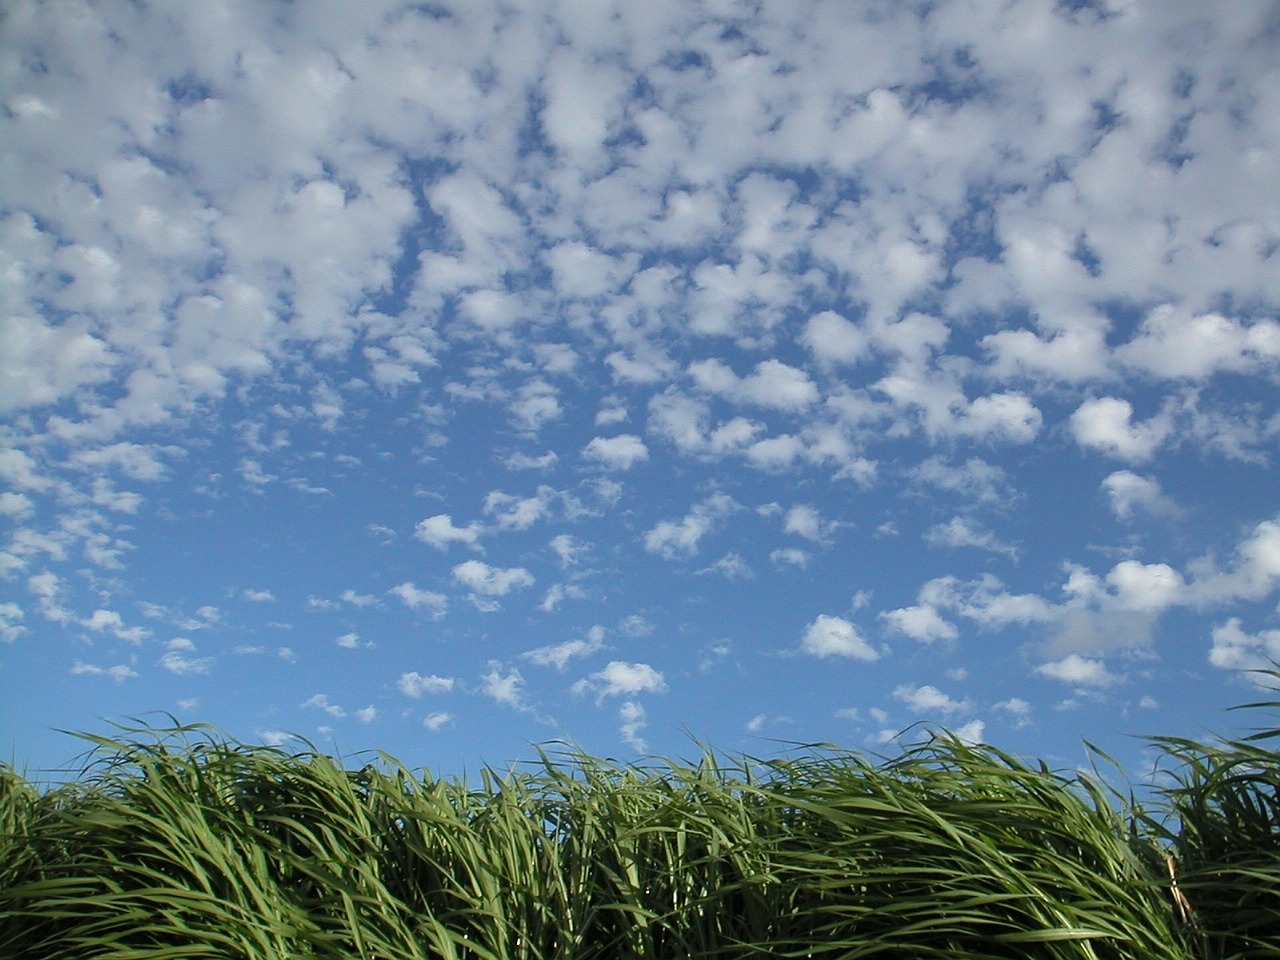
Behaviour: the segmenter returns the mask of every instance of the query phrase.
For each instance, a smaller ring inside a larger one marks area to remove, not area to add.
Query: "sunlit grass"
[[[202,727],[124,729],[118,738],[99,738],[75,782],[42,791],[12,769],[0,767],[0,957],[133,960],[173,958],[474,958],[478,960],[600,958],[1221,958],[1280,956],[1280,761],[1273,729],[1225,743],[1154,738],[1169,783],[1146,808],[1088,775],[1065,773],[943,735],[887,761],[822,746],[770,761],[728,760],[708,751],[695,761],[658,760],[623,765],[567,751],[505,774],[486,770],[476,784],[423,776],[386,757],[355,770],[322,753],[238,744]]]

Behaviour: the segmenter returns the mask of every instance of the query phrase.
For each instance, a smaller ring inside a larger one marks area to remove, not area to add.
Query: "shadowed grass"
[[[862,958],[1231,958],[1280,955],[1280,782],[1273,730],[1215,745],[1155,737],[1173,778],[1153,813],[1114,793],[1098,777],[1061,773],[943,735],[888,761],[815,745],[785,759],[726,761],[707,750],[697,762],[655,759],[627,766],[570,752],[504,774],[485,770],[477,787],[414,773],[387,756],[354,771],[322,753],[235,744],[205,727],[125,729],[119,739],[86,736],[95,746],[78,781],[42,793],[12,769],[0,767],[0,955],[48,960],[166,960],[170,958],[473,958],[477,960],[799,957]],[[1167,858],[1179,863],[1175,891]]]

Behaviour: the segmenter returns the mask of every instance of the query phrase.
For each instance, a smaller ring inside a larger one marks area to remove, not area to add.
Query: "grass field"
[[[1219,958],[1280,957],[1280,731],[1273,726],[1236,740],[1207,742],[1155,737],[1168,779],[1144,805],[1093,775],[1065,773],[943,736],[887,760],[820,746],[775,761],[727,760],[709,751],[695,762],[656,760],[622,766],[576,753],[544,754],[538,764],[467,783],[434,779],[385,757],[356,771],[323,754],[238,744],[202,727],[122,730],[119,738],[94,738],[83,772],[72,784],[41,790],[11,768],[0,767],[0,958],[134,960],[172,958],[475,958],[479,960],[792,957],[859,958]],[[1271,716],[1279,703],[1243,705]]]

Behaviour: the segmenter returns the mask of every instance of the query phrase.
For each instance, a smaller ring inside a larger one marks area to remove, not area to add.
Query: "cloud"
[[[245,600],[256,603],[265,602],[275,602],[275,597],[271,591],[266,589],[261,589],[247,588],[242,591],[242,595]]]
[[[689,513],[679,521],[661,521],[644,535],[645,549],[652,553],[657,553],[669,560],[691,557],[696,554],[701,541],[721,520],[737,510],[739,506],[730,496],[716,492],[700,503],[693,506]]]
[[[1212,644],[1208,657],[1210,663],[1220,669],[1235,671],[1259,671],[1275,669],[1275,665],[1280,662],[1280,630],[1265,630],[1253,635],[1243,631],[1240,618],[1232,617],[1212,630]],[[1264,685],[1260,678],[1256,683]]]
[[[482,676],[483,687],[482,692],[498,703],[522,711],[528,711],[524,691],[524,678],[518,670],[513,668],[504,673],[502,664],[491,661],[489,671]]]
[[[522,589],[533,585],[535,579],[530,572],[523,568],[504,568],[494,567],[477,560],[469,560],[455,566],[452,571],[455,580],[481,596],[490,597],[503,597],[514,590]]]
[[[958,548],[968,547],[1006,555],[1017,561],[1020,552],[1017,547],[1003,542],[991,532],[975,527],[971,521],[966,518],[957,516],[942,524],[937,524],[924,533],[925,542],[932,546]]]
[[[446,550],[450,544],[455,542],[470,545],[475,545],[483,531],[482,526],[474,522],[463,528],[455,527],[449,514],[438,514],[420,521],[416,526],[414,535],[418,539],[440,550]]]
[[[985,722],[979,719],[974,719],[950,731],[953,736],[963,743],[973,745],[985,743]]]
[[[1110,397],[1086,400],[1070,417],[1070,426],[1074,437],[1080,445],[1129,462],[1143,462],[1149,460],[1171,433],[1172,427],[1167,415],[1161,414],[1139,424],[1133,421],[1133,406],[1126,400]]]
[[[454,718],[453,715],[447,712],[438,711],[429,714],[423,718],[422,724],[425,729],[432,732],[437,732],[452,723]]]
[[[342,719],[347,715],[345,709],[338,705],[332,703],[328,695],[323,693],[317,693],[306,700],[301,706],[305,709],[312,708],[320,710],[336,719]]]
[[[1140,511],[1155,516],[1176,516],[1181,512],[1175,502],[1164,494],[1158,481],[1150,477],[1144,477],[1127,470],[1121,470],[1109,474],[1102,482],[1102,488],[1106,492],[1114,514],[1120,520],[1133,521]]]
[[[816,508],[811,505],[802,504],[794,506],[787,511],[784,520],[784,532],[805,538],[816,543],[824,542],[827,530]]]
[[[861,359],[869,352],[869,340],[863,331],[855,324],[833,311],[824,311],[808,319],[800,335],[800,340],[820,363],[849,365]]]
[[[637,464],[648,459],[649,455],[648,449],[639,437],[631,434],[623,434],[607,438],[595,437],[583,449],[583,455],[586,459],[594,461],[608,469],[622,471],[629,470]]]
[[[521,654],[522,659],[527,659],[539,666],[550,666],[562,672],[570,661],[588,656],[600,650],[604,643],[605,629],[597,625],[588,629],[586,638],[570,640],[537,648]]]
[[[633,701],[627,701],[619,708],[620,734],[625,742],[640,754],[647,750],[647,743],[639,734],[647,725],[647,713],[643,706]]]
[[[436,694],[449,692],[454,688],[455,682],[453,678],[439,676],[434,674],[422,675],[416,672],[406,672],[401,674],[396,683],[397,688],[405,695],[416,699],[425,694]]]
[[[835,656],[870,662],[879,659],[880,655],[861,635],[855,626],[849,621],[839,617],[820,614],[807,628],[801,643],[801,652],[821,658]]]
[[[816,386],[803,371],[777,360],[761,361],[750,375],[741,378],[717,358],[692,363],[688,369],[689,375],[702,390],[735,402],[782,410],[795,411],[809,407],[818,400],[819,394]]]
[[[437,620],[447,611],[448,599],[444,594],[419,588],[411,582],[406,582],[390,588],[387,592],[399,598],[403,604],[411,609],[423,609]]]
[[[106,676],[118,683],[131,678],[135,678],[139,675],[129,666],[122,664],[114,665],[106,668],[76,660],[70,671],[72,675]]]
[[[213,663],[213,657],[191,657],[187,655],[197,649],[189,639],[180,637],[167,642],[167,651],[161,658],[159,662],[164,669],[179,676],[209,674]]]
[[[730,581],[754,579],[754,572],[751,567],[742,556],[735,552],[729,552],[710,565],[696,571],[696,575],[717,574]]]
[[[25,619],[25,613],[16,603],[10,602],[0,603],[0,640],[9,643],[13,643],[28,631],[19,621]]]
[[[499,529],[508,530],[524,530],[551,516],[552,504],[562,496],[550,486],[540,485],[533,496],[521,497],[498,491],[492,491],[485,496],[484,507],[485,514],[493,517]]]
[[[590,550],[590,546],[580,541],[571,534],[559,534],[550,540],[548,545],[558,558],[562,566],[572,566],[578,564]]]
[[[1217,313],[1207,313],[1191,316],[1184,310],[1163,304],[1145,315],[1135,336],[1115,350],[1115,359],[1126,366],[1152,375],[1173,379],[1203,380],[1219,372],[1246,372],[1264,365],[1280,363],[1280,323],[1269,319],[1248,324]]]
[[[950,715],[972,709],[972,702],[965,700],[959,702],[932,685],[920,685],[905,684],[896,687],[892,692],[892,696],[903,703],[914,713],[921,716],[935,714]]]
[[[668,689],[663,674],[648,664],[622,661],[611,661],[602,669],[575,683],[572,690],[576,693],[594,692],[598,703],[611,696],[633,696],[640,693],[664,693]]]
[[[1120,678],[1108,672],[1105,665],[1101,660],[1086,658],[1073,653],[1059,660],[1043,664],[1035,668],[1035,672],[1051,679],[1081,687],[1108,687],[1120,682]]]
[[[948,641],[956,639],[959,633],[956,627],[939,614],[935,608],[926,604],[918,604],[885,612],[879,615],[893,629],[919,642],[931,643],[939,640]]]

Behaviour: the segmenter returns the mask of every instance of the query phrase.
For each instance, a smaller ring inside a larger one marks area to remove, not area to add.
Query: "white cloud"
[[[575,693],[595,692],[597,703],[610,696],[633,696],[640,693],[665,693],[667,688],[663,674],[648,664],[622,661],[611,661],[602,669],[575,683],[573,689]]]
[[[1186,585],[1181,575],[1166,564],[1146,564],[1133,560],[1125,560],[1117,564],[1107,575],[1107,583],[1115,592],[1115,601],[1121,609],[1157,613],[1185,600]]]
[[[919,642],[930,643],[940,640],[948,641],[956,639],[959,634],[957,628],[940,615],[935,608],[926,604],[918,604],[885,612],[880,615],[893,629]]]
[[[523,568],[504,568],[494,567],[477,560],[469,560],[455,566],[452,571],[455,580],[480,595],[486,597],[502,597],[515,590],[522,589],[533,585],[535,579],[530,572]]]
[[[816,508],[807,504],[800,504],[792,507],[787,512],[784,519],[784,531],[804,538],[819,544],[824,541],[829,531],[829,525],[824,523]]]
[[[920,685],[905,684],[896,687],[892,692],[892,696],[903,703],[914,713],[920,716],[937,714],[948,715],[971,710],[973,705],[969,700],[958,701],[931,685]]]
[[[1031,723],[1032,706],[1030,702],[1020,697],[1012,697],[1006,700],[998,702],[992,705],[992,709],[1007,715],[1017,727],[1024,727]]]
[[[371,607],[375,607],[379,605],[379,600],[377,596],[369,594],[360,594],[351,589],[345,589],[341,595],[341,601],[361,609]]]
[[[448,599],[444,594],[419,588],[411,582],[405,582],[386,591],[397,597],[408,607],[412,609],[423,609],[437,619],[443,616],[447,609]]]
[[[648,449],[639,437],[631,434],[623,434],[611,437],[594,437],[583,449],[583,455],[586,459],[594,461],[609,469],[625,471],[648,459],[649,455]]]
[[[275,598],[272,592],[266,589],[261,589],[247,588],[241,592],[245,600],[252,602],[274,602]]]
[[[710,565],[695,572],[699,575],[714,574],[722,576],[728,580],[745,580],[754,578],[754,572],[751,567],[742,556],[735,552],[729,552]]]
[[[415,537],[423,542],[441,550],[446,550],[451,543],[476,544],[483,531],[481,525],[474,522],[462,528],[454,526],[450,514],[438,514],[420,521],[415,528]]]
[[[820,362],[831,364],[851,364],[863,358],[869,350],[869,339],[858,326],[833,311],[825,311],[809,318],[800,336],[801,341]]]
[[[646,533],[644,539],[645,549],[652,553],[657,553],[668,559],[688,558],[696,554],[701,541],[715,527],[718,522],[738,509],[738,504],[726,494],[716,492],[700,503],[693,506],[689,513],[679,521],[662,521]]]
[[[1232,617],[1212,630],[1212,643],[1208,658],[1211,664],[1220,669],[1236,671],[1273,670],[1280,661],[1280,630],[1263,630],[1256,634],[1248,634],[1242,629],[1240,617]],[[1264,681],[1258,678],[1257,683],[1262,686]]]
[[[499,703],[521,711],[527,710],[524,692],[524,678],[518,670],[513,668],[504,673],[502,664],[491,661],[489,671],[482,676],[484,694]]]
[[[1111,397],[1088,399],[1071,415],[1070,424],[1074,437],[1081,445],[1130,462],[1143,462],[1149,460],[1171,432],[1172,427],[1167,414],[1159,414],[1146,421],[1133,422],[1133,406],[1127,400]]]
[[[406,672],[401,674],[396,683],[397,688],[405,695],[416,699],[425,694],[436,694],[449,692],[454,688],[455,682],[453,678],[439,676],[434,674],[424,675],[414,672]]]
[[[192,657],[187,655],[196,651],[195,645],[187,638],[178,637],[171,640],[166,645],[167,651],[161,658],[159,662],[164,669],[180,676],[208,674],[212,668],[213,657]]]
[[[880,655],[861,635],[855,626],[849,621],[839,617],[820,614],[807,628],[801,643],[801,651],[820,658],[835,656],[865,661],[876,661]]]
[[[20,622],[25,618],[25,613],[16,603],[10,602],[0,603],[0,640],[11,644],[28,631]]]
[[[1126,521],[1134,520],[1140,511],[1152,515],[1175,516],[1180,512],[1176,504],[1164,494],[1158,481],[1150,477],[1144,477],[1127,470],[1110,473],[1102,482],[1102,486],[1107,494],[1113,511],[1117,518]]]
[[[549,546],[558,558],[562,566],[569,566],[576,565],[589,552],[590,547],[569,534],[559,534],[549,542]]]
[[[486,515],[492,516],[500,529],[524,530],[551,516],[552,505],[560,495],[550,486],[540,485],[534,495],[527,497],[520,497],[499,491],[492,491],[486,495],[483,508]]]
[[[447,712],[438,712],[431,713],[424,717],[422,723],[423,727],[432,732],[437,732],[453,722],[453,715]]]
[[[796,411],[809,407],[818,400],[819,394],[816,386],[803,371],[776,360],[761,361],[748,377],[739,377],[733,370],[717,359],[708,359],[690,364],[688,374],[703,391],[737,402],[774,409]]]
[[[924,461],[910,473],[912,479],[940,490],[957,493],[979,503],[1008,502],[1015,497],[1008,488],[1008,477],[1003,469],[978,458],[971,458],[961,465],[953,466],[940,456],[934,456]]]
[[[1004,554],[1015,560],[1020,556],[1018,548],[1002,541],[993,533],[974,526],[973,522],[966,518],[957,516],[942,524],[935,525],[924,533],[925,542],[932,546],[959,548],[969,547]]]
[[[777,566],[790,566],[803,569],[809,564],[810,556],[806,551],[795,548],[783,548],[770,551],[770,561]]]
[[[1206,558],[1194,563],[1194,572],[1187,590],[1189,603],[1209,605],[1242,599],[1257,600],[1271,592],[1280,581],[1280,518],[1260,522],[1236,549],[1232,569],[1219,570],[1211,558]]]
[[[591,655],[602,648],[605,634],[604,629],[597,625],[588,629],[586,638],[570,640],[537,648],[524,653],[520,656],[540,666],[550,666],[562,672],[570,661]]]
[[[640,732],[647,726],[647,713],[643,706],[633,701],[625,701],[619,709],[620,729],[620,734],[625,742],[635,750],[642,753],[647,749],[646,741],[640,736]]]
[[[1119,682],[1120,678],[1110,673],[1101,660],[1087,658],[1074,653],[1059,660],[1043,664],[1035,668],[1035,672],[1055,680],[1081,687],[1107,687]]]
[[[318,709],[336,719],[343,719],[346,715],[346,710],[340,706],[332,703],[328,695],[323,693],[317,693],[309,698],[301,705],[303,709],[311,708]]]
[[[72,675],[106,676],[120,683],[127,679],[138,677],[138,673],[128,666],[120,664],[105,668],[80,661],[76,661],[70,671]]]
[[[1134,337],[1114,351],[1116,359],[1126,366],[1161,377],[1201,380],[1221,371],[1245,372],[1262,365],[1280,362],[1280,323],[1268,319],[1249,324],[1213,312],[1188,317],[1187,312],[1164,304],[1147,313]]]
[[[952,735],[962,742],[971,745],[985,742],[985,722],[979,719],[974,719],[950,731]]]

